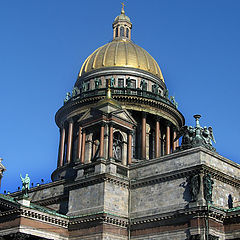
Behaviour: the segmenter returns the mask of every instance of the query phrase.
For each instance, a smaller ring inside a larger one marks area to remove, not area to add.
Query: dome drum
[[[92,81],[93,81],[97,78],[103,77],[107,79],[112,76],[115,77],[121,76],[125,76],[126,78],[131,77],[140,79],[144,79],[147,81],[151,82],[152,86],[154,84],[158,84],[162,89],[166,89],[166,87],[165,82],[161,81],[157,76],[144,70],[130,67],[126,68],[127,67],[105,67],[103,68],[94,70],[88,73],[83,74],[83,75],[78,78],[75,84],[76,87],[81,88],[83,82]]]

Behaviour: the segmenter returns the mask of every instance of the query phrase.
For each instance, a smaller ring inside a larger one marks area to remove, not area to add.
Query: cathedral
[[[145,50],[131,41],[132,24],[123,7],[120,15],[113,20],[113,40],[95,50],[82,65],[72,91],[67,93],[62,107],[57,111],[55,119],[60,132],[57,166],[51,176],[52,182],[30,188],[28,175],[22,177],[22,189],[12,194],[0,194],[0,239],[7,240],[13,239],[80,240],[227,240],[240,240],[240,207],[239,203],[240,193],[240,165],[218,154],[213,146],[214,136],[212,127],[201,127],[201,115],[193,115],[194,127],[185,125],[185,120],[174,97],[169,95],[165,80],[157,61]],[[1,176],[5,168],[1,163]]]

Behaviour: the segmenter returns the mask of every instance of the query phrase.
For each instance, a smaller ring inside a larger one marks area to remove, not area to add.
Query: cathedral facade
[[[123,7],[121,13],[113,22],[113,40],[93,52],[83,63],[72,91],[67,93],[63,106],[57,111],[55,119],[60,131],[60,137],[57,166],[51,177],[53,182],[29,188],[28,177],[24,178],[22,191],[0,196],[0,239],[40,239],[85,240],[92,239],[125,240],[135,239],[170,240],[217,239],[221,240],[240,239],[240,207],[238,203],[240,196],[240,166],[216,153],[212,143],[214,139],[212,128],[200,127],[200,115],[195,115],[195,127],[185,126],[185,120],[174,97],[168,95],[168,90],[159,65],[148,52],[131,41],[132,24]],[[180,146],[178,138],[182,138]]]

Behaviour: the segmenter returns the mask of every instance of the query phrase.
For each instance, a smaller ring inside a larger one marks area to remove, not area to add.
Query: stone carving
[[[201,235],[199,234],[195,234],[197,235],[192,235],[187,239],[192,240],[201,240]],[[217,240],[220,238],[209,234],[208,236],[208,240]]]
[[[94,84],[95,82],[95,89],[98,89],[101,84],[102,86],[102,82],[101,79],[95,79]]]
[[[233,199],[231,194],[229,194],[228,199],[228,205],[229,209],[233,208]]]
[[[140,88],[141,86],[143,91],[147,91],[147,81],[146,83],[145,79],[142,79],[140,84]]]
[[[158,84],[154,84],[152,87],[152,91],[154,94],[158,94],[159,92],[159,85]]]
[[[164,89],[163,93],[164,97],[168,99],[169,97],[169,93],[168,89]]]
[[[171,95],[170,100],[177,109],[178,107],[178,103],[176,101],[174,96],[172,96]]]
[[[72,97],[76,96],[76,95],[80,94],[80,90],[76,87],[74,87],[72,91]]]
[[[18,233],[13,233],[9,235],[5,238],[4,239],[20,240],[30,239],[31,235],[23,233],[17,232]]]
[[[22,192],[24,197],[28,197],[28,192],[30,188],[30,179],[27,173],[24,179],[20,173],[20,177],[22,182]]]
[[[201,235],[199,234],[195,234],[197,235],[192,235],[187,239],[192,240],[200,240],[201,239]]]
[[[71,98],[71,95],[69,91],[68,93],[67,91],[66,96],[64,100],[64,104],[68,102]]]
[[[219,237],[209,234],[208,236],[208,240],[219,240]]]
[[[122,136],[119,132],[115,132],[113,135],[113,157],[118,160],[122,160],[122,153],[123,141]]]
[[[196,124],[195,128],[191,126],[183,126],[178,132],[176,138],[175,137],[174,142],[182,136],[182,142],[181,146],[176,149],[176,151],[183,150],[195,147],[202,146],[212,151],[216,151],[216,150],[212,145],[212,140],[215,144],[216,142],[213,133],[212,127],[206,127],[202,128],[200,125],[199,120],[201,116],[199,115],[194,115],[195,121],[196,119]]]
[[[211,175],[209,174],[205,174],[203,178],[204,193],[204,197],[207,203],[212,203],[212,191],[214,182],[211,178]]]
[[[200,175],[193,175],[195,176],[190,176],[188,180],[189,185],[190,189],[191,199],[192,201],[196,201],[200,190]]]

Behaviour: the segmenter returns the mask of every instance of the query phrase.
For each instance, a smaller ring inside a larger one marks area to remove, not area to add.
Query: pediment
[[[111,113],[111,115],[115,117],[128,122],[132,124],[133,125],[137,125],[137,122],[135,120],[127,110],[123,109],[116,111]]]
[[[102,111],[100,111],[94,108],[90,108],[92,109],[88,109],[79,119],[78,122],[85,122],[90,120],[93,119],[100,117],[102,115]]]

